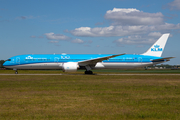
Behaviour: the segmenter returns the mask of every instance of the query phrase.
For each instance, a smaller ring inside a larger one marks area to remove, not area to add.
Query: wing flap
[[[114,55],[103,57],[91,59],[83,61],[78,62],[78,64],[83,66],[90,65],[94,65],[99,62],[102,62],[103,60],[107,60],[114,57],[120,56],[126,54],[124,53],[125,54],[120,54]]]

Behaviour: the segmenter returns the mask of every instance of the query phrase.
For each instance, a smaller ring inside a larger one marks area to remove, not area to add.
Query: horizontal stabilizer
[[[166,57],[168,58],[164,58],[151,60],[153,62],[160,62],[165,61],[163,62],[171,61],[169,60],[176,57]]]

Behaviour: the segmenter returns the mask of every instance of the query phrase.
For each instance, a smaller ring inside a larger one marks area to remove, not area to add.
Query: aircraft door
[[[58,57],[54,57],[54,61],[55,69],[60,69],[62,67],[62,63],[57,62],[59,61],[59,58]]]
[[[54,59],[54,63],[55,61],[57,63],[59,58],[57,57],[55,57]]]
[[[19,64],[20,64],[20,58],[18,56],[16,59],[16,63]]]
[[[142,63],[142,58],[140,56],[138,59],[138,62]]]

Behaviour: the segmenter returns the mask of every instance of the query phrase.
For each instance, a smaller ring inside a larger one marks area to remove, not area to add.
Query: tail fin
[[[144,53],[141,55],[145,55],[154,56],[161,57],[162,54],[166,44],[168,38],[170,34],[168,32],[167,34],[163,34],[149,49]]]

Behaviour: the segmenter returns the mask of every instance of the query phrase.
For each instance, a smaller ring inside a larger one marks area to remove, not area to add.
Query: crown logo
[[[29,56],[27,57],[25,58],[27,59],[33,59],[33,57]]]
[[[159,48],[161,46],[157,45],[154,45],[155,48]]]

